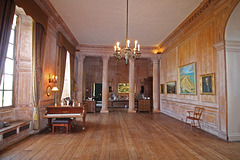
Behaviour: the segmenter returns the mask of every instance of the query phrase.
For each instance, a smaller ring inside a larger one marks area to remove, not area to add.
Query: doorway
[[[94,83],[94,93],[93,91],[94,95],[93,95],[96,101],[101,101],[102,99],[102,83]]]

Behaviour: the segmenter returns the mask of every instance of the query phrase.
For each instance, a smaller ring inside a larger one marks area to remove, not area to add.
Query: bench
[[[59,127],[62,126],[66,127],[66,132],[68,135],[68,131],[71,132],[71,121],[73,121],[69,118],[63,118],[61,119],[56,119],[52,121],[52,133],[54,133],[55,129],[55,127]]]
[[[32,125],[31,121],[17,121],[15,122],[10,122],[10,126],[6,127],[0,129],[0,150],[1,150],[12,144],[17,142],[29,135],[30,135],[30,131],[32,130]]]

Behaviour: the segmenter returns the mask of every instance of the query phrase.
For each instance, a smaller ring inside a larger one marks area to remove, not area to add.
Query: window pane
[[[71,88],[70,81],[70,54],[71,53],[67,52],[66,62],[65,73],[64,83],[62,95],[62,99],[67,97],[71,97],[70,88]]]
[[[4,91],[4,102],[3,106],[11,106],[12,104],[12,91]]]
[[[15,13],[12,26],[13,30],[16,26],[17,16]]]
[[[12,90],[13,86],[13,75],[5,75],[4,86],[4,90]]]
[[[4,74],[2,77],[0,88],[0,90],[3,90],[3,80]]]
[[[13,60],[6,58],[5,65],[5,69],[4,73],[11,74],[13,74],[13,67],[14,63]]]
[[[15,29],[14,31],[12,28],[10,36],[9,43],[14,44],[14,43]]]
[[[0,107],[2,107],[2,101],[3,91],[0,91]]]
[[[13,48],[14,50],[13,44],[8,44],[8,48],[7,57],[9,58],[13,58],[13,51],[14,53]]]

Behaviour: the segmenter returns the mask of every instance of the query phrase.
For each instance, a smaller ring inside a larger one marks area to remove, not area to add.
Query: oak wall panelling
[[[228,19],[233,9],[239,2],[239,0],[204,0],[201,4],[172,34],[161,43],[159,47],[165,49],[160,60],[160,84],[164,84],[169,81],[177,81],[177,94],[175,95],[165,93],[160,95],[160,107],[162,112],[183,121],[187,110],[192,110],[197,106],[205,107],[201,123],[203,129],[223,139],[227,140],[227,114],[226,87],[226,83],[225,60],[224,56],[225,54],[224,49],[215,48],[215,44],[216,44],[224,40],[225,27]],[[197,95],[179,95],[179,82],[177,78],[177,68],[193,62],[196,62],[196,75]],[[200,83],[199,78],[201,74],[216,73],[216,95],[200,95]],[[218,54],[217,50],[221,51]]]
[[[115,96],[126,97],[130,96],[126,93],[118,93],[118,83],[129,83],[129,65],[126,65],[125,61],[123,60],[118,61],[114,58],[113,57],[109,59],[108,76],[109,87],[110,85],[111,87],[112,85]],[[85,84],[86,82],[86,97],[92,97],[94,83],[102,83],[102,58],[100,57],[87,56],[84,60],[84,70],[86,77]],[[142,86],[141,81],[144,81],[144,78],[146,78],[152,73],[149,73],[149,68],[152,64],[150,59],[145,58],[141,59],[141,58],[135,61],[135,71],[134,77],[135,75],[136,92],[136,96],[138,96]],[[111,93],[109,93],[109,98],[111,97]]]

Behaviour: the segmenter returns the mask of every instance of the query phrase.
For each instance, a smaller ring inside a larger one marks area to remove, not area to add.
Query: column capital
[[[153,63],[158,63],[158,62],[160,58],[161,57],[155,57],[151,58],[151,59]]]
[[[80,62],[82,62],[85,58],[86,56],[84,54],[76,53],[77,60]]]
[[[106,61],[104,62],[108,62],[108,61],[110,57],[109,55],[102,55],[103,62]]]
[[[130,58],[128,59],[129,63],[134,63],[136,61],[134,59]]]

